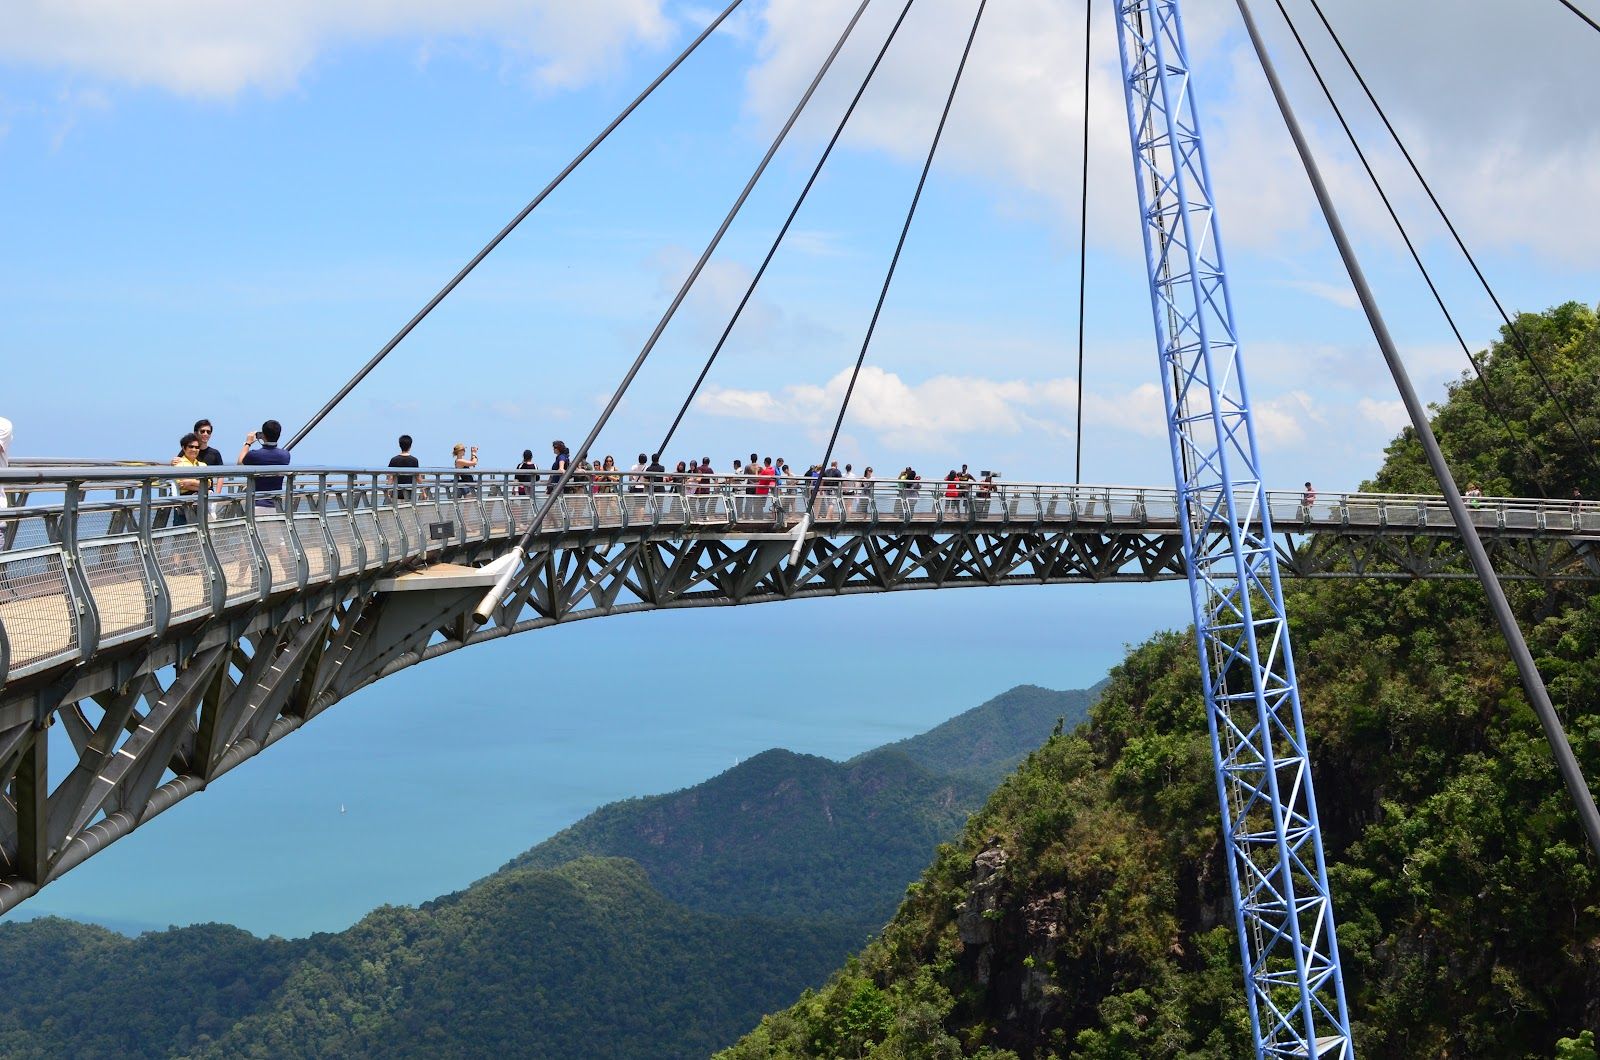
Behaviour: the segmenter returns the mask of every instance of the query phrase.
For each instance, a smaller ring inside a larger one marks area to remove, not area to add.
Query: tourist
[[[906,517],[910,519],[915,513],[920,478],[909,464],[898,476],[901,503]]]
[[[240,451],[236,464],[244,466],[289,466],[292,455],[285,449],[279,447],[278,442],[281,436],[281,424],[276,419],[269,419],[263,422],[261,430],[248,435]],[[283,476],[259,475],[254,480],[256,507],[277,507],[284,482]],[[259,442],[261,448],[252,448]]]
[[[1304,483],[1304,489],[1301,500],[1302,510],[1302,516],[1305,518],[1310,518],[1313,504],[1315,504],[1317,497],[1316,491],[1311,482],[1308,481]]]
[[[563,475],[570,469],[572,462],[571,454],[564,442],[560,440],[554,440],[551,444],[554,458],[550,469],[551,473],[547,485],[547,493],[552,493],[556,491]]]
[[[613,523],[620,521],[617,495],[620,490],[621,474],[612,455],[606,455],[595,476],[595,493],[600,495],[596,502],[599,509],[598,518]]]
[[[202,463],[208,466],[220,466],[224,463],[222,456],[218,450],[211,445],[214,429],[210,420],[203,418],[195,422],[193,430],[201,442],[199,457]]]
[[[9,455],[12,447],[14,432],[12,421],[4,417],[0,417],[0,471],[5,470],[9,464]],[[6,490],[4,484],[0,484],[0,510],[5,509],[9,504]],[[8,548],[10,542],[9,535],[13,531],[7,526],[7,539],[0,542]]]
[[[470,446],[470,456],[467,446],[461,443],[456,443],[452,448],[453,466],[458,469],[475,468],[478,464],[478,446]],[[474,492],[476,479],[474,475],[457,473],[456,478],[458,485],[457,493],[459,497]]]
[[[772,502],[776,481],[776,474],[771,457],[767,457],[756,470],[757,477],[754,493],[752,518],[761,518],[765,516],[768,505]]]
[[[408,434],[402,434],[396,439],[400,451],[389,460],[388,466],[392,468],[420,468],[419,459],[411,453],[413,438]],[[394,495],[397,500],[410,500],[413,494],[413,486],[418,476],[398,473],[390,476],[391,483],[395,486]]]
[[[538,481],[537,465],[534,461],[532,449],[524,449],[521,460],[517,466],[518,473],[514,477],[520,484],[517,488],[517,495],[524,496],[529,494],[532,484]]]
[[[735,457],[730,471],[724,480],[731,517],[736,520],[745,518],[744,466],[741,459]]]
[[[202,446],[200,437],[197,433],[192,432],[184,434],[180,440],[180,453],[170,461],[172,467],[202,467],[207,466],[199,459]],[[196,478],[180,478],[173,481],[179,498],[197,496],[200,490],[200,480]],[[177,526],[188,524],[189,503],[181,503],[173,509],[171,525]]]

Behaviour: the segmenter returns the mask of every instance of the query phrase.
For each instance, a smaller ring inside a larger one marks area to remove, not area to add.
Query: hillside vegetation
[[[416,908],[382,907],[346,931],[299,940],[261,939],[222,924],[180,928],[129,938],[92,926],[54,919],[0,925],[0,1057],[476,1057],[488,1055],[655,1060],[704,1057],[825,976],[887,918],[938,842],[950,838],[990,791],[972,776],[1036,747],[1060,717],[1074,725],[1086,715],[1087,694],[1023,687],[1004,694],[919,737],[844,763],[782,751],[766,752],[685,791],[607,806],[468,889]],[[981,749],[959,755],[959,775],[942,771],[952,737]]]
[[[820,990],[767,1020],[723,1057],[928,1057],[1238,1058],[1252,1053],[1229,904],[1204,713],[1191,634],[1163,634],[1138,647],[1114,673],[1084,729],[1055,735],[1006,780],[954,843],[942,847],[887,929]],[[1589,1058],[1600,1023],[1600,885],[1573,811],[1475,582],[1335,581],[1292,584],[1287,596],[1359,1055],[1365,1058]],[[1600,497],[1594,449],[1600,430],[1600,326],[1591,310],[1572,303],[1518,321],[1543,371],[1576,420],[1577,439],[1523,358],[1502,341],[1487,354],[1489,389],[1519,435],[1509,439],[1474,382],[1458,382],[1435,417],[1442,444],[1458,474],[1491,494]],[[1587,776],[1600,779],[1600,597],[1587,585],[1512,584],[1513,602]],[[1435,491],[1410,431],[1395,439],[1372,485],[1390,491]]]

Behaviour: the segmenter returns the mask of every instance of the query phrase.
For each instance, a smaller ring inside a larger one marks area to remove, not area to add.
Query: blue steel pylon
[[[1178,0],[1114,0],[1123,76],[1168,429],[1179,499],[1194,617],[1247,997],[1258,1057],[1354,1057],[1299,697],[1271,528],[1196,109]]]

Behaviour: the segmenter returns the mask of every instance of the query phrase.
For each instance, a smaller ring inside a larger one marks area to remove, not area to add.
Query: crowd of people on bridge
[[[514,472],[518,493],[556,492],[606,494],[675,492],[688,497],[704,497],[717,492],[757,499],[740,506],[753,511],[787,496],[815,495],[833,504],[872,493],[881,481],[872,465],[857,472],[852,463],[836,460],[814,463],[797,475],[783,456],[750,454],[748,458],[734,458],[725,469],[716,468],[709,456],[679,460],[669,469],[658,454],[638,453],[636,461],[625,469],[612,455],[592,459],[573,455],[565,441],[553,440],[548,468],[539,466],[531,449],[524,449]],[[984,469],[975,476],[966,464],[948,470],[931,488],[931,495],[956,506],[993,493],[1001,473]],[[234,463],[241,466],[287,467],[292,455],[280,445],[282,425],[271,418],[244,438]],[[214,426],[204,417],[179,439],[179,452],[170,462],[175,467],[224,466],[223,454],[213,444]],[[390,484],[402,500],[423,488],[418,482],[425,470],[414,450],[414,438],[409,433],[398,437],[398,452],[389,460]],[[453,444],[448,479],[461,494],[475,490],[480,457],[477,445]],[[271,507],[284,486],[282,476],[262,475],[255,482],[256,504]],[[925,487],[923,477],[909,464],[892,478],[902,497],[917,497]],[[201,489],[199,478],[177,480],[179,495],[194,495]]]

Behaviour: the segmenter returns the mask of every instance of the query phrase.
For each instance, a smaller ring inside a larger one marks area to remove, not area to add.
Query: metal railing
[[[0,471],[7,506],[0,509],[0,674],[9,680],[37,672],[244,605],[360,574],[390,573],[438,558],[446,549],[515,539],[526,529],[553,483],[547,471],[418,469],[397,477],[393,469],[50,467]],[[811,532],[906,527],[933,534],[973,527],[1082,526],[1177,531],[1176,492],[1142,487],[828,478],[814,500]],[[614,477],[580,476],[555,500],[541,532],[552,537],[608,531],[746,535],[790,533],[813,491],[811,479],[619,473]],[[1271,518],[1279,533],[1386,531],[1404,533],[1453,531],[1451,516],[1440,497],[1349,493],[1320,494],[1309,503],[1299,492],[1268,493]],[[1600,534],[1600,505],[1584,502],[1474,497],[1473,518],[1480,528],[1518,533]]]

